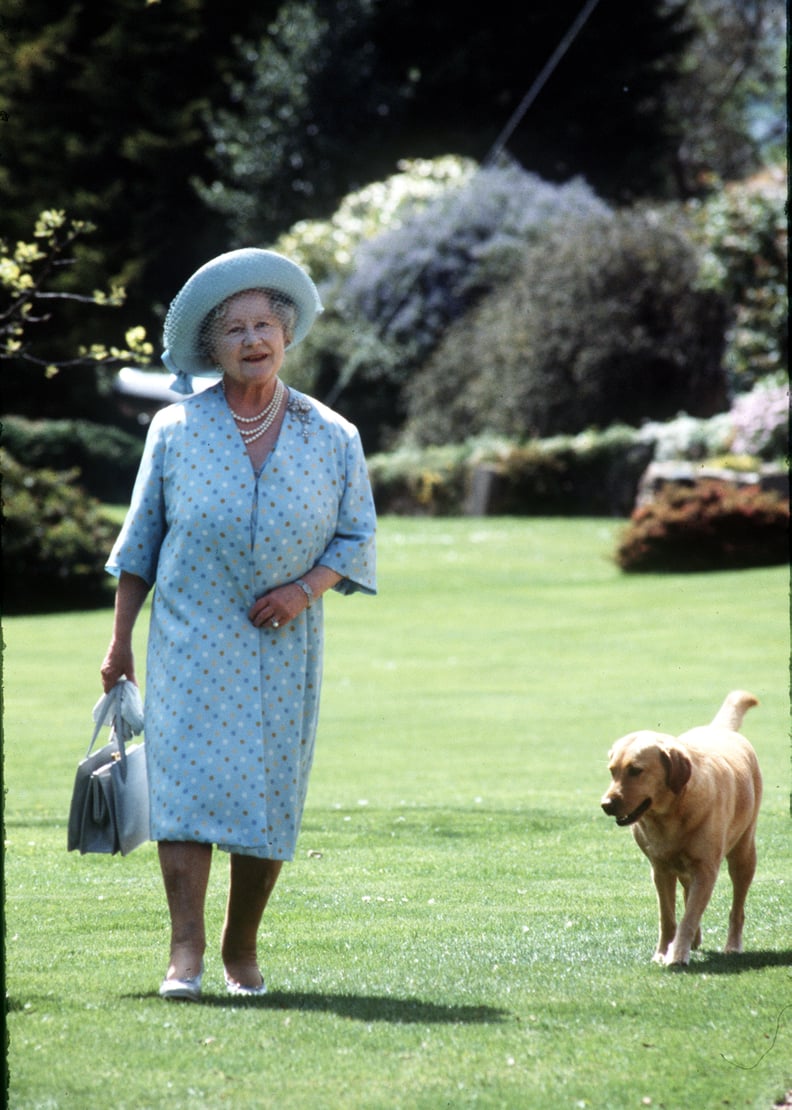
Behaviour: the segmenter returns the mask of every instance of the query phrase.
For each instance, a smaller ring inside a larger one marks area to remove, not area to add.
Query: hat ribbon
[[[171,389],[175,392],[184,395],[190,395],[194,392],[191,375],[177,367],[173,362],[169,351],[166,350],[162,356],[162,362],[169,371],[175,375],[175,379],[171,384]]]

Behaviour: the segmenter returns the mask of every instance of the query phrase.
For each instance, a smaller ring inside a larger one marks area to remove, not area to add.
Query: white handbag
[[[69,817],[67,845],[69,851],[77,849],[82,853],[127,854],[150,838],[148,784],[144,743],[128,747],[127,742],[133,734],[143,730],[143,711],[137,686],[123,678],[94,708],[95,729],[85,758],[80,762],[76,773]],[[110,741],[97,752],[92,752],[101,727],[106,724],[111,726]]]

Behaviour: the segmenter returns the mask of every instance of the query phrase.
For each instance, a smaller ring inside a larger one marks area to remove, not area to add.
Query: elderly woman
[[[155,586],[147,654],[146,729],[152,840],[156,840],[171,921],[170,964],[159,993],[168,999],[199,999],[205,946],[204,909],[213,845],[230,853],[230,880],[221,949],[228,992],[257,995],[265,990],[257,959],[257,928],[284,861],[294,857],[313,755],[321,683],[323,638],[322,594],[326,591],[375,593],[375,513],[361,444],[356,429],[333,410],[283,384],[279,376],[286,350],[304,338],[322,306],[314,284],[299,266],[270,250],[244,249],[219,256],[195,272],[173,301],[165,322],[163,363],[178,375],[177,390],[191,392],[191,374],[218,368],[219,383],[160,411],[152,422],[126,520],[107,564],[119,579],[112,638],[100,673],[106,691],[123,675],[134,681],[133,626],[151,586]]]

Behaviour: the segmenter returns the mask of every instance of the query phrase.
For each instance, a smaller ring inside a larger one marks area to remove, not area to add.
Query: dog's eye
[[[628,766],[628,775],[631,777],[637,777],[642,774],[643,769],[634,765]]]

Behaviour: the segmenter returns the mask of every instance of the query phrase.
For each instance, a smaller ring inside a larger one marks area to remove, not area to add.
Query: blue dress
[[[313,755],[322,675],[323,617],[321,598],[280,629],[255,628],[246,617],[253,600],[279,585],[292,582],[319,563],[342,575],[336,591],[375,593],[375,512],[361,443],[355,427],[320,403],[291,389],[277,443],[256,475],[219,385],[160,411],[152,421],[127,517],[106,566],[111,573],[130,572],[155,585],[147,655],[145,731],[150,790],[152,839],[213,843],[226,850],[285,861],[294,857]]]

